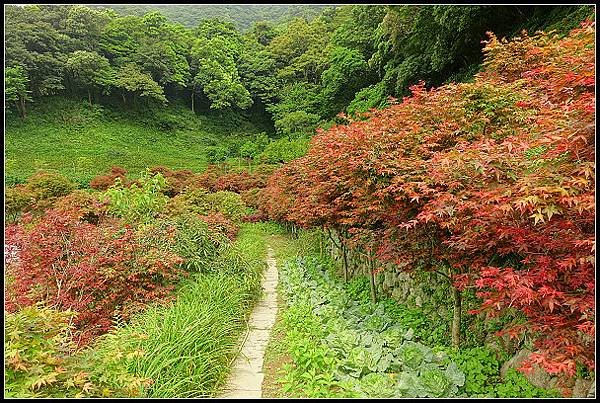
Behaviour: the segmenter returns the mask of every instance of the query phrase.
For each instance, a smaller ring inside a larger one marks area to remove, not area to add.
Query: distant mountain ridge
[[[111,8],[121,15],[143,15],[154,10],[158,10],[171,21],[180,23],[186,27],[195,28],[201,20],[218,17],[233,22],[241,30],[247,30],[254,22],[261,21],[281,22],[296,17],[304,17],[310,20],[318,15],[327,7],[334,7],[337,5],[278,5],[260,4],[232,5],[195,4],[179,5],[139,5],[113,4],[111,5],[89,5],[90,7]]]

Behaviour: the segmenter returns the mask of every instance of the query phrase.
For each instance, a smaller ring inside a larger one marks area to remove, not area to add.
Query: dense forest
[[[6,100],[9,108],[26,118],[28,103],[57,93],[72,97],[85,96],[90,103],[117,101],[125,108],[183,102],[193,111],[253,108],[253,114],[265,114],[271,119],[278,134],[292,136],[311,135],[316,127],[332,120],[340,112],[363,112],[373,107],[385,107],[388,98],[407,95],[409,86],[423,80],[431,87],[449,81],[468,80],[478,69],[482,61],[481,44],[489,30],[500,37],[514,35],[522,29],[557,29],[564,34],[593,10],[586,6],[347,6],[325,9],[321,15],[311,20],[296,18],[286,23],[256,22],[243,34],[232,22],[219,18],[205,19],[192,29],[170,20],[158,10],[142,15],[117,15],[114,11],[80,6],[10,6],[6,7]]]
[[[67,397],[534,398],[595,396],[595,7],[588,5],[112,5],[11,5],[5,7],[5,154],[4,233],[5,397]]]

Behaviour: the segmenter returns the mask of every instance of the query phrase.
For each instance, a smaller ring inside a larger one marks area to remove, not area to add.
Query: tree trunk
[[[453,309],[452,336],[452,346],[459,348],[461,339],[460,341],[461,315],[461,292],[452,285]]]
[[[26,117],[26,109],[25,100],[23,97],[19,98],[20,106],[20,108],[18,105],[18,109],[22,119],[25,119]]]
[[[377,303],[377,298],[375,285],[374,270],[374,260],[371,254],[370,253],[368,258],[369,260],[368,268],[370,276],[370,283],[371,299],[373,303]]]
[[[342,252],[343,260],[344,278],[344,282],[347,283],[348,281],[348,266],[347,255],[347,251],[345,243],[342,242]]]
[[[90,106],[92,106],[93,105],[92,100],[91,92],[88,88],[88,98]]]
[[[20,104],[18,100],[15,100],[15,105],[20,117],[22,118],[20,119],[23,119],[23,115],[21,109]]]
[[[320,258],[323,258],[323,238],[322,234],[320,234],[319,239],[319,246],[320,254]]]
[[[125,107],[126,103],[126,97],[124,93],[120,94],[122,95],[123,104]]]
[[[194,114],[195,112],[195,107],[194,103],[195,101],[194,97],[195,99],[195,94],[193,90],[192,89],[191,98],[191,109]]]

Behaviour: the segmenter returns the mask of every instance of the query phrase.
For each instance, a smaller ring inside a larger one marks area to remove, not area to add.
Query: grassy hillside
[[[173,169],[190,169],[201,172],[209,162],[210,147],[226,145],[232,146],[253,137],[258,133],[271,129],[263,122],[254,122],[241,115],[232,113],[225,114],[195,115],[185,107],[173,106],[157,111],[135,112],[100,106],[91,107],[85,102],[56,98],[42,104],[33,105],[25,122],[14,116],[7,116],[5,139],[5,182],[9,185],[23,181],[37,170],[41,169],[63,173],[79,183],[87,184],[92,177],[115,165],[122,166],[133,174],[155,165],[164,165]]]

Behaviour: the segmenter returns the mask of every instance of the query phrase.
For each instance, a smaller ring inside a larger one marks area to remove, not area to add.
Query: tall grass
[[[223,274],[199,275],[196,280],[181,288],[176,302],[169,306],[154,306],[138,316],[130,325],[118,329],[116,338],[96,349],[95,354],[102,355],[109,352],[115,343],[126,351],[143,350],[143,355],[129,362],[129,371],[139,376],[152,379],[153,383],[147,387],[143,394],[149,397],[200,397],[213,396],[228,375],[230,362],[235,353],[239,336],[245,327],[245,320],[247,312],[247,303],[251,296],[240,285],[240,277]]]

